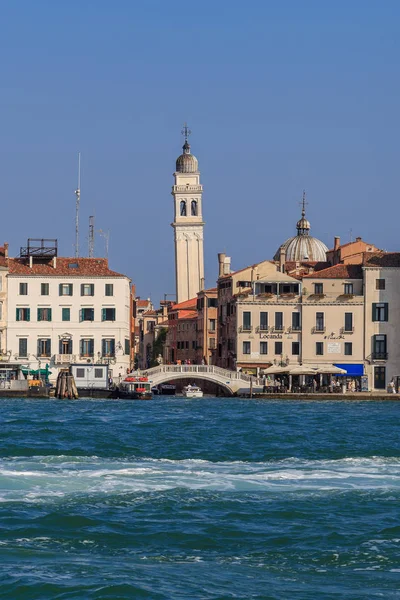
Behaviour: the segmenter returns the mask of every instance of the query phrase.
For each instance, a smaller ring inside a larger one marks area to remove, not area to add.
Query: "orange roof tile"
[[[58,277],[62,276],[73,277],[80,277],[84,276],[91,277],[127,277],[117,272],[110,270],[108,266],[108,260],[104,258],[77,258],[57,257],[55,269],[53,266],[53,261],[39,262],[34,261],[31,268],[25,259],[13,258],[9,259],[9,271],[11,276],[14,275],[33,276],[37,275]],[[78,264],[77,268],[70,267],[71,264]]]
[[[363,278],[361,265],[342,264],[338,264],[327,268],[304,276],[304,279],[310,278],[311,279],[315,278],[326,279],[361,279]]]
[[[143,316],[156,316],[157,314],[158,313],[154,310],[148,310],[143,313]]]
[[[381,267],[400,267],[400,253],[396,252],[388,253],[390,252],[376,252],[372,253],[366,253],[364,256],[364,260],[363,264],[367,267],[374,267],[376,266]]]
[[[139,299],[135,301],[137,302],[136,303],[137,307],[142,307],[144,308],[150,305],[152,303],[148,300],[143,300]]]
[[[197,298],[193,298],[182,302],[180,303],[174,304],[168,309],[172,311],[184,309],[189,309],[196,308],[197,304]]]

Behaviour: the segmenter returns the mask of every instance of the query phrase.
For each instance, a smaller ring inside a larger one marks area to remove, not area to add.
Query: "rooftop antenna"
[[[105,240],[105,243],[106,257],[108,260],[109,248],[109,240],[110,234],[108,229],[107,232],[104,232],[104,231],[100,229],[98,232]]]
[[[93,214],[92,216],[89,217],[89,237],[88,242],[89,258],[93,258],[94,256],[94,222],[95,218]]]
[[[78,156],[78,186],[75,191],[76,199],[76,206],[75,229],[75,257],[78,258],[79,256],[79,217],[80,195],[80,172],[81,154],[79,151]]]

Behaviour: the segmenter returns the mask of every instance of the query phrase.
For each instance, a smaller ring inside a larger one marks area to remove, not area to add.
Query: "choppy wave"
[[[17,457],[0,460],[0,501],[21,501],[32,502],[48,497],[56,498],[76,494],[113,494],[139,492],[151,492],[175,489],[202,490],[233,492],[317,490],[323,491],[342,490],[387,490],[400,488],[400,457],[349,458],[337,460],[304,460],[294,458],[268,462],[214,462],[195,459],[181,460],[159,459],[107,459],[96,457],[38,456],[26,458]]]

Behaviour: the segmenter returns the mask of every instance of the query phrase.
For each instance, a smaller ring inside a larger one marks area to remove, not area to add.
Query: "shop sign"
[[[282,339],[283,337],[283,335],[279,333],[275,334],[260,334],[260,339]]]
[[[324,339],[329,340],[337,340],[344,339],[344,335],[340,335],[330,334],[331,335],[326,335],[325,334]]]

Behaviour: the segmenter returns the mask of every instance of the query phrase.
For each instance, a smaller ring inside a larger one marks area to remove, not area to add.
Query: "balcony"
[[[55,355],[54,360],[56,364],[70,364],[76,362],[76,355],[72,354],[59,354]]]
[[[325,333],[326,331],[326,330],[325,326],[316,326],[312,328],[311,331],[312,334]]]
[[[280,333],[284,332],[284,326],[282,323],[281,325],[277,325],[271,328],[271,332]]]
[[[243,325],[239,327],[238,332],[241,333],[248,333],[252,332],[253,328],[251,325],[247,325],[245,326]]]
[[[291,333],[301,332],[302,330],[302,326],[300,325],[293,326],[292,324],[292,326],[288,328],[288,332]]]
[[[269,332],[271,328],[269,326],[265,325],[260,325],[256,327],[256,333],[267,333]]]
[[[340,333],[343,334],[353,334],[354,332],[354,327],[349,328],[343,327],[340,329]]]
[[[373,352],[371,355],[372,360],[387,360],[388,358],[388,353],[386,352]]]

